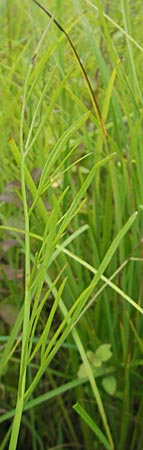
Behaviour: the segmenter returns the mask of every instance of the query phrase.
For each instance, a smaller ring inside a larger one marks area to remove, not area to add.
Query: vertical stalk
[[[28,348],[28,334],[30,314],[30,292],[29,288],[30,272],[30,247],[29,224],[29,218],[27,200],[26,192],[25,173],[25,159],[23,139],[23,133],[24,117],[26,102],[26,97],[29,77],[32,69],[32,60],[28,70],[28,71],[25,83],[22,110],[21,114],[20,137],[21,161],[21,184],[23,204],[24,215],[25,229],[25,285],[24,308],[23,324],[22,341],[22,345],[20,367],[20,371],[19,378],[17,399],[15,413],[12,427],[11,440],[10,438],[9,450],[16,450],[21,421],[23,409],[24,401],[24,397],[26,381],[27,358]]]

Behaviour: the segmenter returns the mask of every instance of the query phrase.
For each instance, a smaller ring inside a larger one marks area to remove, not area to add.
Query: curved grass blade
[[[50,19],[53,19],[54,24],[55,24],[62,33],[64,33],[64,34],[68,41],[72,50],[76,60],[79,66],[83,76],[87,85],[90,96],[94,109],[95,113],[97,116],[104,135],[105,139],[107,138],[107,133],[105,125],[103,119],[101,115],[100,109],[98,104],[92,87],[90,81],[88,77],[85,69],[80,59],[76,49],[69,35],[56,19],[53,18],[51,13],[42,5],[36,0],[32,0],[33,2],[47,14]]]

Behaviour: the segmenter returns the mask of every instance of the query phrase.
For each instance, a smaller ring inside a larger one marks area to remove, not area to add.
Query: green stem
[[[16,450],[19,433],[24,402],[24,397],[26,381],[26,375],[28,347],[28,334],[30,314],[30,292],[29,288],[30,272],[30,246],[29,223],[29,218],[27,200],[26,193],[25,170],[25,165],[24,144],[23,139],[24,119],[24,115],[26,103],[26,97],[28,85],[29,77],[32,67],[30,63],[27,75],[24,88],[24,94],[22,110],[21,114],[20,137],[21,163],[21,184],[23,204],[24,215],[25,225],[25,287],[24,310],[23,324],[22,343],[20,369],[17,399],[15,413],[12,428],[11,438],[10,439],[9,450]]]
[[[9,450],[14,450],[16,449],[19,432],[22,414],[23,409],[25,388],[26,380],[26,366],[28,347],[28,332],[30,312],[30,293],[29,289],[30,269],[30,249],[29,226],[29,221],[26,194],[24,167],[25,166],[24,157],[22,157],[21,164],[21,180],[23,201],[25,221],[25,288],[24,311],[23,327],[22,342],[22,347],[21,356],[20,371],[17,400],[15,414],[13,424],[11,437],[10,441]]]
[[[26,379],[26,365],[28,349],[28,332],[30,313],[30,293],[29,289],[30,269],[30,249],[29,226],[29,220],[27,202],[26,196],[25,177],[25,172],[24,168],[25,166],[24,157],[22,157],[21,164],[21,180],[23,201],[25,221],[25,288],[24,311],[23,327],[22,342],[22,347],[21,356],[20,371],[17,400],[15,414],[13,424],[11,437],[10,441],[9,450],[15,450],[17,445],[18,438],[21,420],[23,408]]]

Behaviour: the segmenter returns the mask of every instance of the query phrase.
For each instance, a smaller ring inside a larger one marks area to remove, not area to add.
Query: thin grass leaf
[[[17,318],[13,327],[7,343],[1,357],[0,372],[0,377],[4,373],[6,366],[8,362],[16,348],[19,342],[18,338],[18,334],[20,329],[22,325],[23,315],[23,307],[22,307]],[[16,345],[15,343],[16,341]]]
[[[62,224],[60,229],[60,233],[64,231],[70,221],[72,216],[75,212],[75,211],[83,196],[87,191],[87,190],[91,183],[95,175],[96,169],[102,166],[112,158],[113,158],[114,154],[115,153],[113,153],[100,161],[94,165],[89,174],[86,178],[82,186],[76,195],[70,207],[66,213]]]
[[[25,179],[27,187],[28,187],[33,198],[34,200],[37,195],[37,189],[33,180],[31,176],[27,167],[25,165],[24,171],[25,169]],[[17,146],[13,138],[10,138],[9,141],[9,147],[13,156],[15,161],[16,161],[18,167],[20,168],[21,162],[21,156]],[[37,202],[37,208],[39,216],[43,218],[44,223],[47,223],[47,212],[45,208],[44,204],[41,198],[39,198]]]
[[[123,28],[114,20],[105,12],[103,12],[104,17],[116,28],[131,42],[143,53],[143,47]],[[98,11],[98,7],[88,0],[85,0],[85,2],[91,6],[97,11]]]
[[[73,408],[80,416],[84,421],[90,428],[98,438],[99,442],[101,442],[104,446],[105,449],[110,450],[114,448],[115,447],[111,446],[102,432],[96,424],[86,411],[81,406],[79,403],[76,403],[73,407]]]
[[[64,149],[66,144],[70,139],[75,132],[83,125],[88,118],[89,117],[89,113],[87,113],[82,116],[69,127],[63,134],[59,139],[52,151],[48,157],[46,163],[42,172],[38,188],[38,195],[41,195],[42,193],[45,189],[45,185],[47,185],[47,181],[53,167],[57,160],[57,159],[61,153]]]

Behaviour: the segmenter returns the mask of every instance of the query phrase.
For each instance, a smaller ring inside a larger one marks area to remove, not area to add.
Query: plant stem
[[[27,89],[28,85],[29,77],[32,68],[32,64],[30,64],[28,69],[27,76],[25,81],[23,101],[21,116],[20,137],[21,161],[21,183],[23,206],[24,213],[25,231],[25,285],[24,308],[23,324],[22,341],[21,359],[20,366],[20,372],[18,386],[18,390],[16,406],[12,429],[11,437],[9,446],[9,450],[16,450],[21,421],[22,414],[24,402],[24,397],[26,381],[27,360],[28,348],[28,334],[30,314],[30,291],[29,287],[30,273],[30,246],[29,223],[29,219],[27,199],[26,193],[25,170],[25,159],[23,137],[24,114],[25,110],[26,102]]]
[[[16,449],[19,432],[22,414],[23,409],[25,388],[26,380],[26,366],[28,346],[28,332],[30,312],[30,293],[29,289],[30,269],[30,249],[29,228],[29,224],[28,209],[26,195],[24,165],[25,167],[24,156],[21,161],[21,180],[23,201],[25,221],[25,288],[24,311],[23,327],[22,342],[21,361],[20,368],[20,372],[18,390],[17,401],[14,419],[13,424],[11,437],[10,441],[9,450],[14,450]]]

